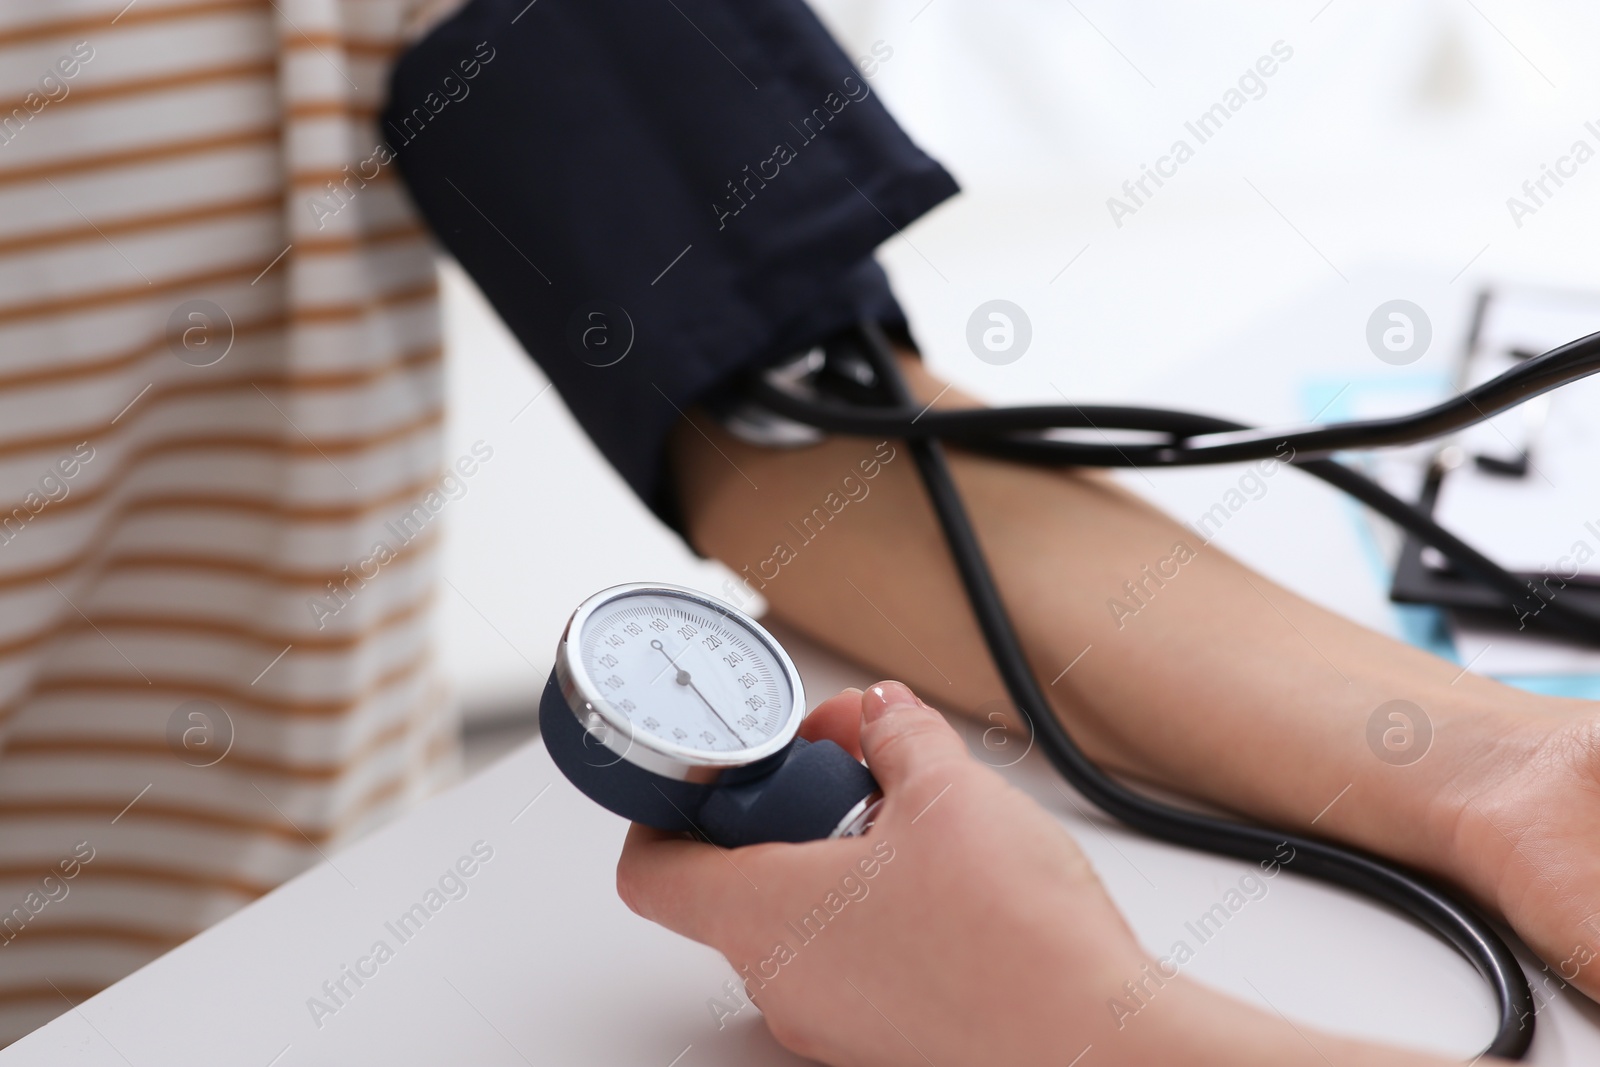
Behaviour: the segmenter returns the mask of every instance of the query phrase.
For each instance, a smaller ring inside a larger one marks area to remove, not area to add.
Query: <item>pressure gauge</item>
[[[880,793],[869,771],[830,740],[811,744],[796,735],[806,710],[802,681],[790,657],[763,627],[733,606],[687,588],[635,583],[603,590],[579,605],[564,630],[540,709],[542,735],[556,764],[579,789],[614,813],[661,829],[693,831],[725,847],[775,840],[796,841],[861,833],[869,825]]]

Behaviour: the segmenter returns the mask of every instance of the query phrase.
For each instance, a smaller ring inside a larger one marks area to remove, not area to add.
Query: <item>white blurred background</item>
[[[819,11],[852,56],[893,49],[870,83],[917,141],[955,174],[966,191],[880,250],[928,360],[937,371],[990,400],[1128,400],[1199,408],[1253,422],[1304,421],[1316,412],[1310,400],[1353,381],[1427,395],[1447,378],[1478,288],[1514,282],[1600,290],[1600,158],[1587,162],[1518,226],[1506,203],[1581,140],[1600,150],[1600,72],[1593,58],[1600,12],[1592,3],[1489,0],[1113,3],[1095,0],[818,0]],[[453,455],[483,438],[497,455],[450,515],[443,636],[447,660],[476,730],[529,719],[564,617],[581,598],[609,583],[652,578],[718,587],[716,565],[696,560],[631,497],[576,430],[557,398],[458,271],[447,271]],[[1302,592],[1389,631],[1402,630],[1382,596],[1320,574],[1314,560],[1330,523],[1349,524],[1349,510],[1307,481],[1226,529],[1222,544]],[[1417,302],[1433,320],[1433,346],[1417,364],[1397,368],[1377,360],[1365,345],[1365,321],[1378,304],[1397,297]],[[1018,362],[996,367],[973,357],[964,334],[972,309],[995,297],[1018,303],[1032,320],[1032,346]],[[1293,54],[1206,144],[1184,130],[1279,41]],[[1181,137],[1197,151],[1146,203],[1116,226],[1106,204]],[[1212,499],[1225,471],[1129,479],[1182,517]],[[1286,552],[1283,530],[1302,530]]]

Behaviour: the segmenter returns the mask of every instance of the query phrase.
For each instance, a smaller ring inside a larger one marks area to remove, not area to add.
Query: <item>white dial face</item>
[[[579,659],[594,689],[612,708],[628,718],[635,738],[647,743],[651,737],[670,744],[702,751],[733,752],[755,748],[772,739],[788,722],[796,699],[779,655],[757,634],[734,619],[690,599],[663,593],[628,594],[601,605],[586,620],[578,637]]]

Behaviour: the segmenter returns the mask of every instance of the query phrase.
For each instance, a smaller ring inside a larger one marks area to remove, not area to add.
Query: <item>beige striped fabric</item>
[[[427,792],[454,770],[455,714],[429,654],[438,541],[426,504],[443,477],[441,340],[432,249],[388,163],[369,163],[380,141],[374,122],[405,19],[403,0],[0,0],[0,1040],[12,1040],[264,892]]]

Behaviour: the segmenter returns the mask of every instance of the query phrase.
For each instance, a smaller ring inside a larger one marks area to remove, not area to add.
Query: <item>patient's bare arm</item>
[[[1449,877],[1508,919],[1566,980],[1600,996],[1600,719],[1593,704],[1534,696],[1477,676],[1328,612],[1262,577],[1101,475],[1041,469],[950,450],[953,470],[1028,655],[1058,714],[1094,758],[1122,771],[1281,827],[1333,837]],[[935,705],[970,713],[1003,695],[905,445],[842,437],[799,451],[747,446],[698,416],[675,432],[672,460],[690,534],[696,546],[752,580],[780,619],[882,675],[903,678]],[[1380,704],[1407,700],[1424,709],[1435,735],[1425,757],[1407,765],[1380,758],[1367,740],[1368,720]],[[920,396],[930,400],[945,387],[909,357],[904,369]],[[1137,612],[1113,612],[1106,602],[1119,599]],[[940,406],[969,403],[949,392]]]

